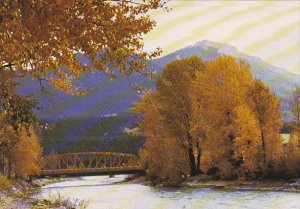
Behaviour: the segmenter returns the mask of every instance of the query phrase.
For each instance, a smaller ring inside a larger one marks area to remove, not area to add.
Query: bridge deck
[[[38,177],[43,177],[47,176],[51,177],[62,176],[71,176],[94,175],[100,175],[123,174],[142,173],[143,171],[139,164],[137,156],[127,153],[105,152],[84,152],[82,153],[73,153],[59,154],[46,156],[43,160],[43,168]]]
[[[46,176],[50,177],[69,176],[80,176],[87,175],[85,176],[94,175],[103,175],[122,174],[130,174],[143,173],[143,170],[139,167],[113,167],[115,168],[109,167],[111,168],[97,168],[73,169],[69,169],[49,170],[42,170],[40,174],[39,173],[39,177],[46,177]]]

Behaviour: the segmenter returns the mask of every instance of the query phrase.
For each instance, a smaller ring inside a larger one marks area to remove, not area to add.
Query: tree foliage
[[[298,141],[297,136],[296,138],[294,134],[291,134],[288,143],[283,148],[283,156],[281,164],[281,169],[282,175],[284,175],[286,177],[299,177],[300,173],[300,154],[298,146]]]
[[[41,161],[42,149],[39,142],[37,135],[33,133],[30,137],[27,135],[25,130],[23,130],[22,132],[21,130],[20,141],[13,148],[11,151],[10,155],[12,163],[12,171],[17,177],[26,178],[30,175],[34,174],[38,174],[42,166]]]
[[[221,56],[214,60],[209,61],[206,65],[206,70],[197,74],[197,78],[195,84],[195,90],[196,98],[202,98],[196,104],[204,106],[200,120],[203,116],[207,127],[206,133],[209,140],[204,151],[209,153],[204,155],[212,155],[213,161],[205,161],[206,169],[215,167],[219,169],[221,178],[229,178],[246,177],[247,173],[257,171],[257,166],[254,162],[256,161],[258,141],[258,125],[255,117],[251,109],[248,104],[251,100],[249,97],[249,90],[253,84],[253,80],[250,71],[249,65],[242,61],[238,63],[233,57],[227,56]]]
[[[189,174],[188,159],[186,153],[182,145],[178,139],[168,135],[164,128],[164,122],[163,117],[160,113],[161,109],[156,102],[155,92],[149,93],[143,96],[143,100],[148,102],[137,104],[136,109],[139,112],[144,112],[144,119],[140,125],[148,139],[145,144],[143,149],[138,152],[140,156],[144,162],[144,165],[148,175],[150,176],[153,181],[164,179],[170,183],[174,183],[180,179],[182,174]]]
[[[176,178],[180,178],[182,174],[188,174],[195,175],[197,171],[194,155],[194,148],[196,148],[197,138],[193,138],[193,118],[192,97],[191,93],[193,85],[193,79],[195,79],[195,73],[204,67],[203,61],[196,57],[192,57],[182,60],[176,60],[166,65],[161,75],[157,76],[157,91],[143,95],[144,102],[136,104],[136,111],[143,113],[143,120],[140,125],[145,131],[148,140],[145,146],[149,152],[150,170],[152,174],[151,169],[157,168],[157,164],[161,164],[158,169],[163,173],[173,176],[177,173]],[[174,173],[174,169],[178,171]],[[184,164],[189,165],[184,167]]]
[[[294,134],[298,142],[297,141],[299,152],[300,148],[300,87],[296,87],[293,89],[293,93],[292,97],[289,102],[290,111],[292,118],[291,124],[293,133],[291,134]]]
[[[300,87],[295,87],[292,91],[292,96],[289,102],[289,105],[291,117],[291,130],[289,142],[288,142],[286,147],[284,147],[284,154],[283,163],[286,174],[286,175],[296,177],[300,175]]]
[[[104,0],[15,0],[1,0],[0,5],[0,72],[7,69],[12,70],[19,76],[29,74],[34,78],[38,78],[41,82],[46,81],[58,88],[70,93],[80,93],[79,89],[74,88],[72,80],[78,77],[84,72],[94,69],[106,72],[111,78],[118,71],[124,74],[136,73],[142,73],[146,67],[144,61],[159,55],[160,51],[148,52],[143,51],[143,35],[147,34],[155,25],[155,21],[149,18],[148,12],[164,6],[160,0],[149,0],[141,2],[132,0],[120,0],[116,1]],[[89,63],[82,63],[78,57],[78,53],[83,54]]]
[[[216,59],[203,63],[197,56],[174,61],[166,65],[162,73],[157,79],[157,90],[146,94],[142,97],[143,102],[136,104],[136,111],[143,113],[141,124],[145,134],[148,138],[143,153],[148,158],[147,162],[152,175],[164,177],[168,174],[160,174],[169,167],[176,167],[179,163],[175,160],[180,161],[181,167],[188,166],[190,175],[194,175],[198,172],[196,164],[200,164],[202,170],[225,179],[266,177],[273,174],[279,166],[282,152],[279,132],[282,124],[281,119],[280,105],[279,101],[266,85],[252,77],[249,65],[243,61],[236,61],[232,56],[220,56]],[[175,175],[180,176],[181,174],[177,168],[167,172],[170,176]],[[167,153],[178,153],[173,155]]]
[[[259,176],[265,176],[272,173],[276,167],[275,162],[280,162],[281,152],[281,142],[279,134],[282,123],[281,118],[280,105],[279,101],[266,85],[259,81],[252,78],[249,65],[243,61],[237,62],[233,57],[227,56],[220,56],[215,60],[209,61],[206,66],[206,70],[198,74],[196,82],[202,84],[196,91],[197,97],[203,98],[200,102],[206,108],[203,112],[208,126],[207,133],[209,140],[206,151],[210,150],[213,155],[214,161],[208,162],[209,167],[217,167],[220,171],[220,176],[224,178],[253,178]]]
[[[255,81],[254,86],[250,92],[253,102],[253,109],[259,124],[260,131],[261,155],[263,165],[260,167],[265,176],[268,172],[270,175],[273,171],[278,169],[279,164],[281,156],[281,147],[280,130],[283,124],[282,122],[280,101],[275,97],[267,86],[261,81]]]
[[[5,161],[8,160],[8,174],[10,174],[10,164],[11,160],[10,155],[15,145],[20,142],[20,138],[21,130],[25,131],[27,135],[30,135],[30,129],[34,127],[38,124],[36,116],[33,110],[37,109],[37,102],[34,100],[21,95],[17,95],[15,92],[18,84],[11,78],[14,76],[15,72],[8,71],[3,69],[0,75],[0,152],[1,160],[0,164],[2,173],[4,173]]]

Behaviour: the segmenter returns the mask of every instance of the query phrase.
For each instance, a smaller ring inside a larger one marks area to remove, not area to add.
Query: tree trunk
[[[196,171],[195,160],[193,153],[193,149],[191,148],[189,148],[189,158],[190,170],[190,174],[191,176],[195,176],[196,175]]]
[[[1,157],[0,164],[1,169],[0,171],[4,177],[5,175],[5,160],[4,153],[1,153]]]
[[[197,172],[198,174],[202,174],[201,167],[200,169],[201,163],[201,150],[198,146],[197,160],[197,168],[196,166]]]
[[[297,133],[297,142],[298,144],[297,149],[298,153],[297,156],[299,166],[300,164],[300,117],[299,119],[300,114],[298,117],[298,119],[297,124],[298,122],[297,126],[298,124],[297,130],[298,128]]]
[[[300,119],[298,119],[298,123],[297,121],[298,125],[297,130],[298,128],[297,133],[297,134],[298,142],[297,140],[298,144],[298,153],[300,149]]]
[[[191,176],[195,176],[196,174],[196,165],[195,158],[193,153],[192,138],[192,137],[189,133],[188,136],[188,142],[189,146],[188,150],[189,158],[190,174]]]
[[[263,133],[261,133],[262,142],[262,146],[263,158],[263,163],[266,164],[266,153],[265,142],[265,138]]]
[[[12,175],[12,165],[11,160],[12,159],[8,158],[8,168],[7,173],[8,179],[11,179]]]

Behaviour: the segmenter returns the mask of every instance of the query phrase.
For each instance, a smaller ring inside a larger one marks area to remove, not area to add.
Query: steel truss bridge
[[[132,154],[127,153],[109,152],[82,152],[78,153],[74,153],[60,154],[50,155],[43,158],[43,167],[38,177],[44,177],[71,176],[94,175],[103,175],[126,174],[141,173],[143,171],[139,163],[137,156]]]

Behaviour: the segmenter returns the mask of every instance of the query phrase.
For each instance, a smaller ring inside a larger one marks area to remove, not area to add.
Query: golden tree
[[[70,93],[79,93],[79,89],[74,89],[72,81],[84,72],[94,70],[105,71],[109,77],[113,77],[117,71],[127,75],[135,72],[142,73],[146,67],[144,60],[150,59],[158,55],[161,51],[147,52],[143,51],[143,35],[148,33],[155,25],[155,21],[149,18],[148,12],[163,6],[160,0],[148,0],[144,1],[124,0],[112,1],[108,0],[14,0],[1,0],[0,5],[0,73],[5,69],[14,70],[19,77],[28,74],[43,81],[47,81],[56,87]],[[83,63],[78,53],[82,54],[87,61]]]
[[[188,159],[185,151],[180,143],[178,139],[169,137],[165,129],[163,117],[160,113],[162,106],[158,106],[156,94],[156,92],[149,92],[142,96],[144,102],[136,104],[136,111],[143,113],[143,119],[140,123],[140,127],[144,130],[144,134],[147,136],[147,140],[143,148],[139,150],[139,155],[141,158],[145,167],[147,174],[154,182],[162,180],[171,184],[175,183],[181,179],[183,175],[187,175],[189,172]]]
[[[280,101],[275,96],[270,90],[262,81],[256,80],[253,87],[250,91],[249,97],[252,97],[252,107],[257,119],[259,123],[260,132],[261,154],[263,164],[261,169],[265,175],[269,173],[271,176],[277,166],[278,168],[278,162],[280,161],[281,153],[281,147],[280,130],[282,126],[281,111]]]
[[[176,60],[166,65],[162,72],[162,74],[157,77],[157,90],[155,92],[143,97],[144,102],[135,104],[137,111],[143,113],[143,119],[140,125],[144,128],[145,133],[148,138],[149,144],[154,143],[150,146],[160,146],[160,142],[165,141],[169,149],[165,149],[164,155],[170,149],[170,152],[181,153],[185,154],[184,161],[186,158],[191,176],[197,174],[197,168],[194,153],[197,143],[197,138],[193,129],[193,115],[192,102],[193,98],[191,93],[196,72],[204,69],[204,64],[201,59],[195,57],[191,57],[180,60]],[[169,163],[174,160],[170,158],[168,161]],[[172,164],[173,168],[177,164]]]
[[[20,137],[20,141],[14,146],[10,153],[10,156],[12,164],[12,171],[15,175],[17,177],[23,178],[27,178],[29,175],[38,174],[40,170],[42,165],[41,162],[42,149],[39,142],[37,135],[33,133],[33,131],[30,132],[32,133],[29,137],[24,129],[23,131],[22,129]]]
[[[19,142],[20,130],[24,129],[30,135],[30,129],[37,124],[37,119],[33,110],[37,108],[37,102],[24,96],[16,95],[15,91],[17,84],[14,80],[10,79],[14,76],[15,72],[4,70],[0,73],[0,140],[1,170],[4,174],[5,161],[8,161],[8,175],[10,178],[11,164],[10,153],[14,146]]]
[[[15,130],[10,125],[6,124],[5,119],[5,117],[3,113],[0,113],[0,158],[1,156],[0,163],[1,169],[0,171],[4,176],[5,172],[6,164],[8,157],[9,159],[9,154],[14,145],[18,142],[18,137]],[[10,175],[10,167],[12,166],[7,166],[8,168],[8,175]],[[11,164],[11,161],[9,160],[8,164],[12,165]]]
[[[251,126],[247,127],[245,123],[237,123],[243,119],[242,115],[246,114],[247,116],[251,115],[249,112],[249,108],[246,107],[249,100],[247,96],[249,88],[252,84],[252,77],[250,71],[249,65],[242,61],[238,63],[233,57],[227,56],[219,56],[216,60],[212,60],[206,63],[206,70],[196,73],[195,89],[196,105],[204,107],[202,113],[198,119],[206,122],[206,132],[209,143],[207,143],[205,152],[209,152],[212,154],[206,153],[204,155],[214,159],[210,163],[210,165],[205,165],[206,168],[213,167],[219,168],[221,171],[221,176],[225,178],[232,178],[237,177],[236,169],[239,169],[245,161],[246,156],[240,154],[242,153],[237,147],[242,149],[244,145],[251,136],[247,136],[250,128],[256,128],[255,125],[255,121],[247,125]],[[257,132],[254,130],[254,135]]]
[[[205,169],[216,168],[220,169],[221,177],[228,178],[253,178],[269,168],[275,168],[276,163],[280,162],[281,145],[279,132],[282,124],[279,100],[272,93],[262,82],[253,79],[250,70],[250,66],[243,61],[237,62],[232,56],[219,56],[216,60],[212,60],[206,63],[206,70],[197,73],[196,77],[195,86],[196,105],[204,107],[200,118],[198,119],[206,122],[206,134],[209,139],[206,148],[204,156],[210,160],[205,159]]]
[[[292,118],[292,125],[293,133],[297,139],[298,148],[298,152],[300,152],[300,87],[296,87],[293,89],[293,93],[292,97],[289,102],[290,111]]]
[[[282,167],[281,171],[282,170],[284,171],[285,177],[299,177],[300,173],[300,163],[299,158],[300,160],[300,155],[298,147],[298,140],[294,134],[291,134],[288,143],[283,148]]]
[[[289,107],[291,115],[291,119],[292,132],[290,135],[290,139],[287,152],[285,152],[285,156],[286,158],[285,162],[287,170],[291,173],[293,173],[291,172],[297,173],[297,171],[299,176],[300,166],[300,87],[295,87],[293,90],[293,94],[289,102]]]

